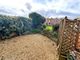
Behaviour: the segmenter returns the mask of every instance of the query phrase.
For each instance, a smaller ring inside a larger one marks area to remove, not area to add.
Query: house
[[[57,25],[58,24],[59,26],[61,19],[55,18],[46,18],[46,20],[45,24],[48,25],[52,25],[50,26],[54,25]]]

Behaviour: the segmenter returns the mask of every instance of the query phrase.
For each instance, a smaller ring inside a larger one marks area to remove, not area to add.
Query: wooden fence
[[[74,19],[76,20],[72,20],[65,18],[63,20],[62,19],[60,23],[59,34],[59,56],[62,57],[67,58],[67,54],[71,52],[69,51],[76,51],[76,53],[75,53],[77,57],[76,56],[77,60],[79,60],[80,58],[80,20]],[[60,58],[59,60],[61,60]]]

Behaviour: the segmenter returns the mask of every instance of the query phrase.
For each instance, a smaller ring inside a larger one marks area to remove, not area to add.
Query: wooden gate
[[[74,19],[76,20],[70,20],[66,18],[65,18],[61,21],[59,31],[59,56],[61,57],[65,57],[63,58],[67,59],[68,52],[69,53],[72,51],[77,52],[75,54],[77,59],[79,60],[80,58],[80,20]],[[58,59],[61,60],[63,59]]]

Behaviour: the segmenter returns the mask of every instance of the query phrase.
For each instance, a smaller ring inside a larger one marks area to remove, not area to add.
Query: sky
[[[79,17],[80,15],[80,0],[0,0],[0,14],[8,15],[23,16],[27,16],[30,14],[28,13],[35,12],[36,12],[46,17],[62,17],[67,16],[71,18]]]

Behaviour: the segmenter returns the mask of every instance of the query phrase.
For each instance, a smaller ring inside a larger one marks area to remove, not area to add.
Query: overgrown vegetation
[[[18,16],[19,17],[14,16],[10,16],[0,15],[0,38],[2,39],[11,38],[11,37],[20,35],[30,33],[31,29],[31,20],[27,18]]]
[[[29,14],[29,18],[22,17],[18,16],[17,17],[15,16],[10,16],[0,15],[0,38],[3,39],[10,38],[14,36],[17,36],[31,33],[41,33],[42,35],[42,33],[46,35],[52,35],[50,36],[53,37],[57,38],[58,34],[58,27],[60,26],[56,25],[54,26],[44,25],[44,23],[46,19],[42,16],[39,14],[35,12],[33,12]],[[47,32],[46,34],[44,33]],[[49,34],[47,34],[47,33],[48,33]]]
[[[58,35],[59,25],[47,26],[49,25],[45,25],[43,26],[43,30],[42,34],[50,38],[50,39],[55,41],[56,43],[58,40]],[[47,29],[46,30],[46,28],[47,28]]]
[[[29,14],[29,18],[33,19],[32,20],[32,29],[40,29],[42,25],[45,21],[46,19],[42,16],[39,14],[35,12],[33,12]]]

